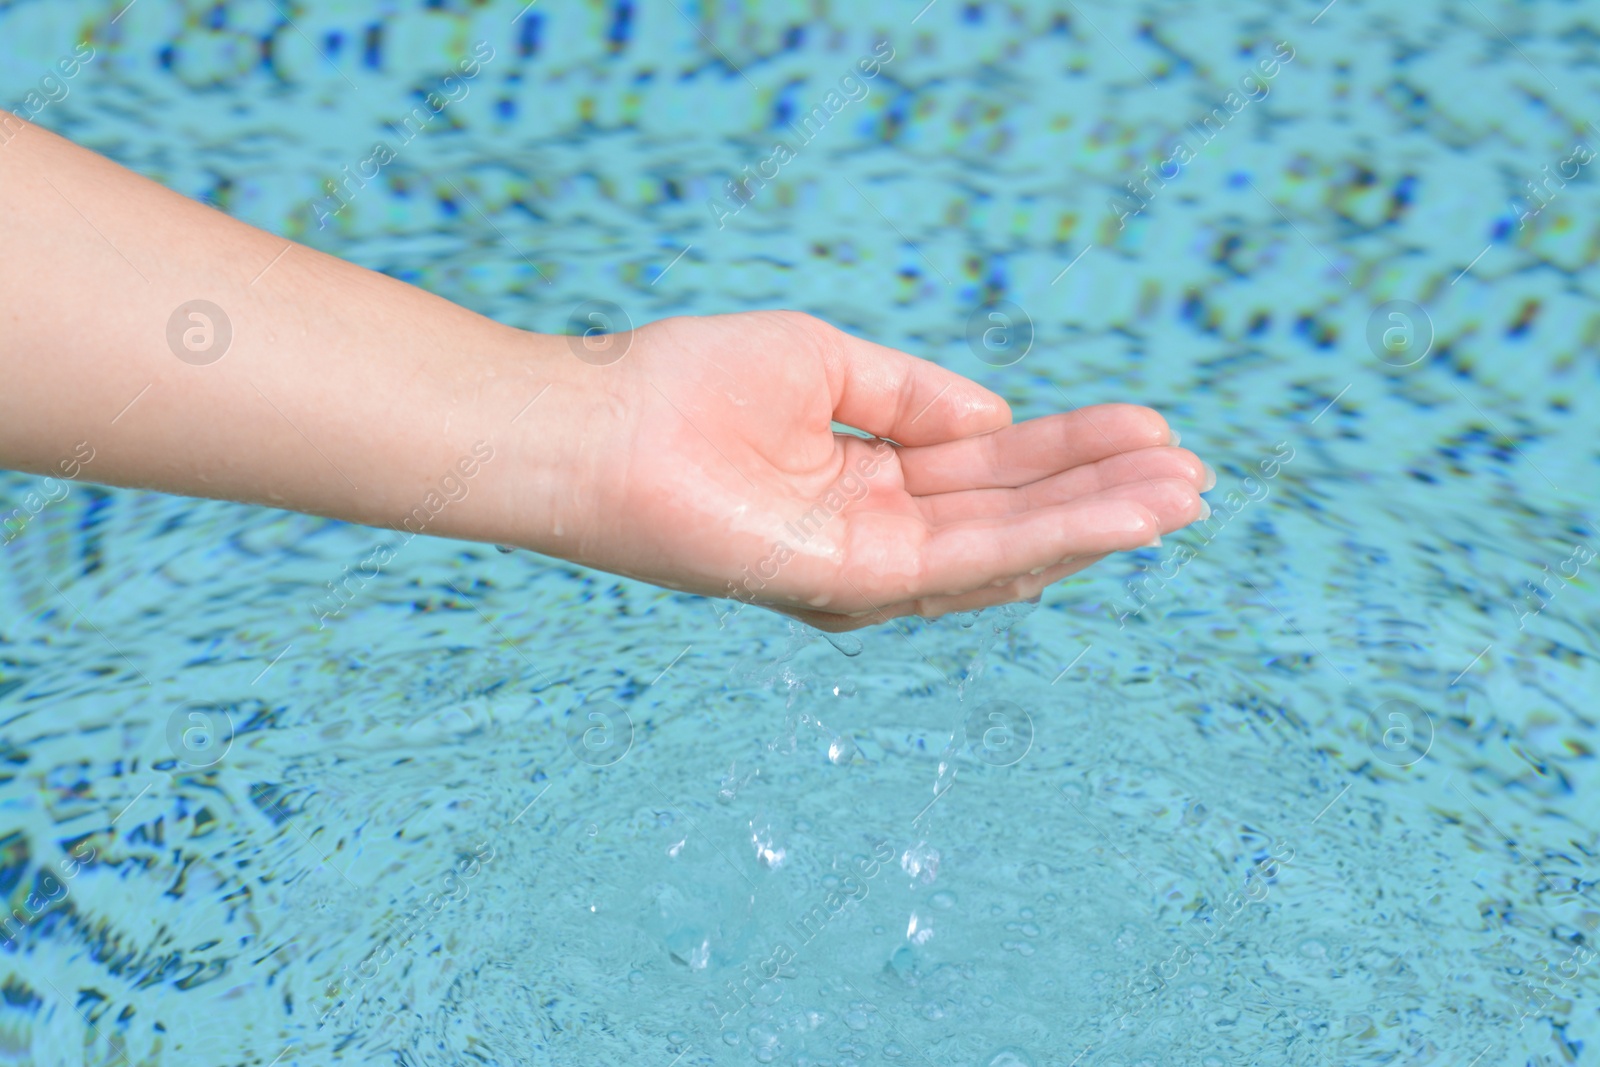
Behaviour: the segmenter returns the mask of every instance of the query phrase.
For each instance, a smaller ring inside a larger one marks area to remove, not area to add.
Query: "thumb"
[[[828,326],[822,351],[833,401],[833,420],[903,445],[928,445],[998,430],[1012,423],[1011,409],[1003,398],[966,378],[929,361],[854,336]]]

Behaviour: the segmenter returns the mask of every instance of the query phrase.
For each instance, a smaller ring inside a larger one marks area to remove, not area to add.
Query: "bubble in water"
[[[766,1024],[753,1024],[747,1030],[746,1035],[750,1043],[755,1049],[756,1058],[762,1062],[770,1062],[777,1054],[779,1042],[777,1033]]]
[[[835,765],[847,765],[852,761],[857,752],[857,748],[853,740],[846,736],[840,735],[833,738],[830,743],[828,751],[828,760]]]
[[[948,910],[954,907],[957,902],[957,898],[955,894],[947,890],[942,890],[934,893],[929,899],[932,905],[942,910]]]
[[[846,1026],[855,1031],[865,1030],[869,1024],[868,1015],[858,1010],[845,1011],[842,1017]]]
[[[862,653],[864,646],[862,640],[857,636],[851,633],[825,633],[824,637],[840,652],[847,657],[855,657]]]
[[[1023,1049],[1013,1046],[998,1049],[988,1062],[988,1067],[1036,1067],[1034,1059]]]

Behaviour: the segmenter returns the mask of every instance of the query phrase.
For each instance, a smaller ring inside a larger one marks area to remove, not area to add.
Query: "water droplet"
[[[786,857],[786,849],[777,843],[770,826],[753,827],[751,839],[755,847],[758,859],[766,868],[775,869],[782,866]]]
[[[929,898],[932,905],[943,910],[948,910],[954,907],[957,902],[957,898],[955,894],[947,890],[942,890],[935,893]]]
[[[870,1023],[865,1013],[857,1010],[852,1010],[844,1013],[842,1017],[844,1022],[851,1030],[858,1031],[865,1030]]]
[[[860,655],[864,647],[862,640],[857,636],[851,633],[823,633],[827,640],[841,653],[848,657],[854,657]]]
[[[1035,1062],[1031,1056],[1024,1050],[1013,1046],[1002,1048],[996,1051],[988,1062],[988,1067],[1036,1067]]]
[[[722,1033],[722,1038],[725,1043],[730,1046],[736,1046],[740,1043],[741,1039],[740,1035],[736,1031],[729,1030]]]
[[[937,769],[933,792],[940,795],[954,783],[956,772],[956,756],[959,751],[952,738],[951,743],[947,745],[941,754]]]
[[[835,765],[848,765],[856,755],[857,747],[851,738],[842,735],[833,737],[830,743],[828,751],[828,760]]]
[[[912,878],[918,878],[926,884],[930,884],[936,880],[940,857],[940,851],[925,842],[921,842],[904,852],[901,858],[901,866]]]
[[[517,550],[515,546],[500,544],[496,544],[495,546],[498,551],[505,554],[509,554],[513,553]]]

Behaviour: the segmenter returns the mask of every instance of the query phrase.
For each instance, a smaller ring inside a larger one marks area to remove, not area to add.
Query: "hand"
[[[529,547],[680,590],[762,604],[829,631],[851,630],[903,615],[935,616],[1035,597],[1047,586],[1116,551],[1144,546],[1202,516],[1210,471],[1192,452],[1178,448],[1162,416],[1147,408],[1114,403],[1014,424],[1004,399],[930,362],[858,339],[798,312],[759,312],[661,320],[613,342],[627,344],[626,356],[609,366],[584,368],[583,378],[604,397],[586,421],[583,470],[571,472],[579,483],[552,505],[556,534]],[[877,436],[872,439],[834,432],[834,421]]]

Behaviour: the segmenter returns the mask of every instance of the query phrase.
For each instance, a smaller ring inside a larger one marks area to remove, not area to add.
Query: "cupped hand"
[[[1142,547],[1202,516],[1209,472],[1152,409],[1122,404],[1101,405],[1015,424],[1001,397],[940,366],[855,337],[793,311],[663,319],[625,337],[626,355],[615,363],[584,370],[606,398],[584,436],[584,478],[596,487],[560,508],[558,555],[668,587],[767,606],[829,631],[850,630],[905,615],[934,616],[1025,599],[1113,552]],[[835,422],[873,436],[836,432]]]

